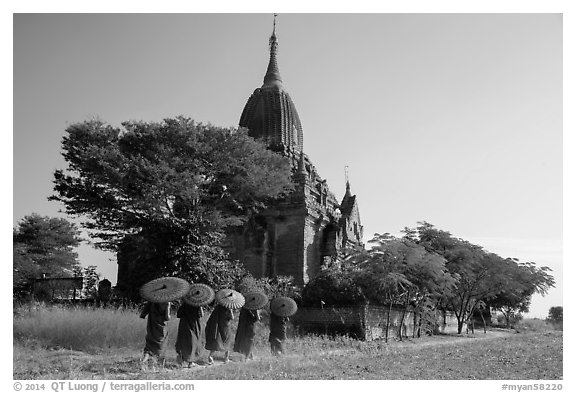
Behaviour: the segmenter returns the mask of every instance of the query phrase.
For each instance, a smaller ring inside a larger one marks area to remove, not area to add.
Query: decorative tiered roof
[[[262,87],[256,89],[246,103],[240,119],[239,126],[249,129],[249,135],[257,139],[264,138],[272,150],[292,150],[301,152],[303,147],[303,135],[301,123],[293,101],[284,87],[280,74],[277,61],[278,40],[275,33],[275,20],[274,27],[269,41],[270,51],[270,59]]]
[[[353,208],[356,201],[356,195],[352,195],[350,189],[350,184],[347,180],[346,183],[346,191],[344,196],[340,205],[340,209],[343,215],[346,216],[350,216],[351,213]]]

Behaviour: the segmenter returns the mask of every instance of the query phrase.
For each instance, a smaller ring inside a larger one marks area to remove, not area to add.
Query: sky
[[[557,284],[545,297],[534,296],[529,316],[546,317],[549,307],[563,305],[562,238],[563,234],[563,16],[558,13],[534,14],[385,14],[280,14],[277,20],[278,62],[283,81],[298,110],[304,133],[304,150],[338,199],[343,198],[347,166],[352,193],[357,195],[366,242],[375,233],[401,234],[402,229],[424,221],[505,257],[514,257],[552,268]],[[66,168],[60,145],[67,126],[97,117],[117,127],[124,120],[158,121],[178,114],[223,127],[236,126],[249,95],[262,84],[269,58],[268,41],[272,28],[272,14],[15,14],[13,20],[13,225],[31,213],[66,218],[57,202],[49,202],[54,170]],[[79,250],[81,265],[97,265],[103,277],[116,282],[115,257],[84,244]]]

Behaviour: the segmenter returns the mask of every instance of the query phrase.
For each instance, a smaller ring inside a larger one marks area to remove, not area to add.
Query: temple
[[[231,229],[223,245],[231,259],[239,260],[256,277],[291,276],[295,284],[303,286],[323,268],[339,261],[341,256],[340,251],[347,247],[362,246],[362,229],[357,199],[351,192],[350,184],[346,177],[346,192],[339,202],[304,151],[303,130],[296,107],[284,86],[278,67],[278,41],[274,27],[270,40],[270,58],[262,86],[254,90],[247,102],[240,117],[239,126],[245,128],[251,137],[264,140],[267,146],[290,161],[295,189],[289,195],[270,204],[266,210],[249,220],[243,227]],[[142,268],[148,264],[158,264],[150,256],[155,255],[154,244],[149,244],[146,236],[128,235],[119,247],[117,256],[118,264],[118,278],[116,289],[127,296],[137,298],[137,289],[150,278],[150,269]]]
[[[247,129],[250,136],[265,141],[269,148],[290,159],[296,189],[287,197],[277,201],[237,232],[229,236],[228,249],[232,258],[240,260],[255,277],[293,276],[295,284],[304,285],[324,267],[338,261],[342,249],[355,246],[362,246],[362,228],[357,199],[351,192],[350,184],[346,178],[346,192],[340,202],[331,191],[326,182],[318,173],[309,157],[304,153],[303,128],[295,105],[284,86],[279,70],[277,55],[279,46],[275,26],[269,41],[270,56],[262,87],[256,88],[248,100],[240,117],[239,126]]]

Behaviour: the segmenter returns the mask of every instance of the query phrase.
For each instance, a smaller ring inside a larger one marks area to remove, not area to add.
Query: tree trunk
[[[407,312],[408,304],[406,304],[402,312],[401,321],[400,319],[398,334],[399,332],[399,337],[400,341],[402,341],[403,335],[402,333],[404,320],[405,320],[405,316]]]
[[[511,328],[511,323],[509,313],[504,310],[505,309],[500,309],[501,312],[505,319],[506,323],[506,328],[509,329]]]
[[[413,328],[412,337],[415,338],[416,338],[417,317],[416,309],[414,309],[413,312]],[[418,337],[420,337],[419,326],[418,328]]]
[[[484,317],[483,312],[479,313],[481,314],[481,316],[483,323],[483,328],[485,335],[487,331],[486,326],[486,322]]]
[[[392,304],[390,300],[390,302],[389,309],[387,314],[386,329],[385,338],[385,342],[388,343],[389,332],[390,320],[390,316],[392,309]]]
[[[464,322],[464,320],[459,317],[457,313],[456,315],[458,326],[458,328],[457,333],[460,334],[462,333]]]

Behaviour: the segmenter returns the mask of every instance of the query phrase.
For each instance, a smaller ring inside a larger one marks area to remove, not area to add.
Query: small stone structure
[[[391,310],[386,306],[363,305],[349,307],[299,308],[298,312],[291,318],[296,330],[301,334],[310,333],[334,335],[332,334],[347,334],[353,337],[369,341],[379,339],[384,339],[386,335],[386,328],[388,313],[390,313],[388,338],[398,338],[399,328],[404,310],[400,307],[393,306]],[[440,333],[457,333],[457,321],[453,313],[438,311],[436,317],[436,326],[420,326],[421,334],[426,334],[426,331],[434,331]],[[407,311],[402,324],[402,337],[410,337],[418,335],[419,322],[417,317],[416,324],[416,331],[414,331],[414,315],[412,311]]]

